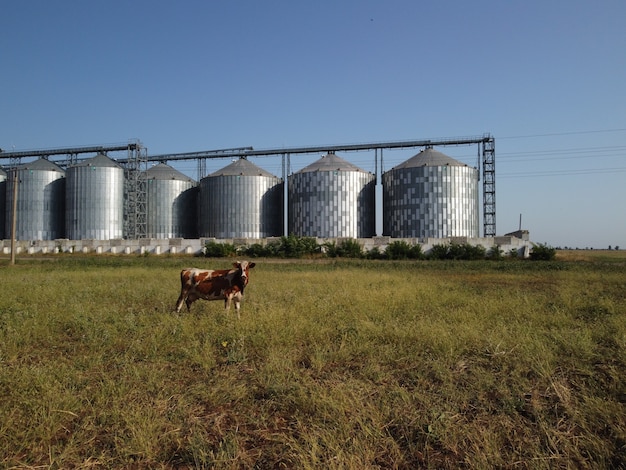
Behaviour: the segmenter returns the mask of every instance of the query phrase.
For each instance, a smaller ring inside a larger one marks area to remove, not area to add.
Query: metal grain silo
[[[6,183],[7,175],[4,170],[0,169],[0,238],[10,238],[10,234],[5,234],[5,228],[6,206]]]
[[[5,230],[10,231],[13,213],[14,176],[17,171],[18,182],[16,220],[16,240],[51,240],[64,237],[64,207],[65,171],[55,164],[45,159],[41,159],[10,169],[7,176],[6,191],[6,207]]]
[[[431,148],[427,148],[403,163],[383,174],[383,234],[396,238],[418,238],[479,237],[478,170],[449,157]]]
[[[195,238],[197,234],[197,182],[164,163],[160,163],[145,171],[147,212],[146,217],[146,225],[147,237],[164,239],[171,238]]]
[[[199,225],[200,236],[220,238],[260,238],[283,235],[283,187],[282,180],[245,159],[242,158],[200,180],[199,205],[200,216]]]
[[[124,171],[121,166],[103,154],[93,157],[67,169],[66,198],[66,230],[67,238],[74,240],[86,239],[103,240],[123,238],[124,188]]]
[[[375,176],[346,161],[331,152],[310,165],[290,176],[288,185],[289,233],[299,236],[330,238],[338,237],[357,238],[366,238],[375,235]]]

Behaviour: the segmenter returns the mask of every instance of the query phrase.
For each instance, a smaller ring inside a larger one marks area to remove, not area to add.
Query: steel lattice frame
[[[126,238],[133,239],[145,238],[147,233],[147,206],[145,172],[147,169],[147,150],[140,145],[128,148],[128,158],[124,164],[124,168],[126,181],[124,195],[124,233]]]
[[[483,231],[485,237],[494,237],[496,234],[496,201],[495,178],[495,138],[489,137],[482,142],[483,164]]]

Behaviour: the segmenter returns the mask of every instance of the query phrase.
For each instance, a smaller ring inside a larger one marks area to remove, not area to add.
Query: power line
[[[538,177],[544,177],[584,175],[596,174],[617,173],[626,172],[626,167],[615,167],[613,168],[602,168],[580,169],[558,170],[550,170],[526,172],[504,173],[499,174],[497,178],[515,178]]]
[[[527,155],[548,155],[563,154],[586,153],[596,154],[598,152],[626,152],[626,146],[604,146],[602,147],[584,147],[563,149],[545,150],[536,150],[520,152],[498,152],[498,158],[504,157],[505,158]]]
[[[512,136],[498,137],[498,140],[507,139],[535,138],[540,137],[565,136],[563,135],[577,135],[590,134],[603,133],[622,132],[626,132],[626,128],[617,128],[615,129],[594,130],[578,131],[573,131],[557,133],[534,134],[528,135]]]

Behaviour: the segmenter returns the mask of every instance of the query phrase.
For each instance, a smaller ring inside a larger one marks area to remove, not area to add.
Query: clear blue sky
[[[533,241],[558,246],[605,248],[616,245],[626,249],[626,4],[623,0],[509,1],[323,0],[319,1],[267,0],[192,1],[116,0],[4,0],[0,20],[0,148],[20,150],[117,143],[139,138],[151,155],[250,146],[256,149],[469,136],[491,133],[496,139],[496,202],[498,235],[518,229],[520,213]],[[437,149],[467,163],[476,164],[476,147],[447,147]],[[374,154],[364,152],[339,155],[369,171],[374,171]],[[413,156],[417,149],[385,152],[385,170]],[[275,158],[258,158],[254,163],[281,177],[281,161]],[[322,155],[291,157],[294,172]],[[176,165],[190,176],[197,177],[195,162]],[[224,167],[229,161],[210,161],[208,171]]]

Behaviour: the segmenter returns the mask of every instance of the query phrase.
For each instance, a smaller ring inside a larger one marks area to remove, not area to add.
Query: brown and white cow
[[[240,314],[240,305],[245,288],[249,280],[249,270],[255,266],[255,262],[238,261],[233,264],[233,269],[227,270],[204,270],[196,268],[187,268],[182,270],[180,274],[181,280],[181,292],[175,307],[176,312],[180,312],[184,301],[189,311],[193,302],[199,299],[212,300],[219,300],[224,299],[226,311],[230,309],[231,301],[233,301],[238,318]]]

